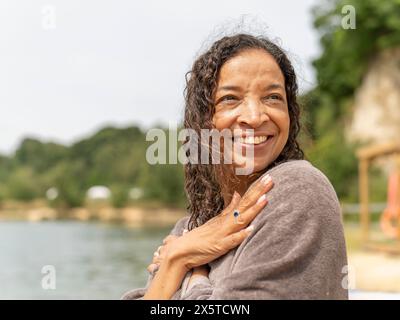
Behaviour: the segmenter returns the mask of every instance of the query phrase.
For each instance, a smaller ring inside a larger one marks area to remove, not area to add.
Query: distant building
[[[142,197],[143,195],[143,190],[140,188],[136,187],[129,189],[129,198],[133,200],[136,200]]]
[[[105,186],[94,186],[90,188],[89,188],[87,192],[87,198],[91,200],[108,200],[111,196],[111,192],[109,188]]]
[[[58,197],[59,193],[57,188],[53,187],[51,188],[49,188],[46,192],[46,198],[51,201],[55,200]]]

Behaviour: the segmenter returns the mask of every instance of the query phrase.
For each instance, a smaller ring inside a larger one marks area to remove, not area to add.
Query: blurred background
[[[150,128],[161,128],[168,134],[170,124],[180,124],[183,113],[184,76],[198,54],[219,37],[236,32],[263,33],[287,50],[298,74],[304,126],[300,139],[308,160],[327,175],[337,191],[342,207],[349,259],[348,274],[352,299],[400,299],[400,4],[399,0],[303,1],[185,1],[62,1],[2,0],[0,4],[0,133],[0,299],[118,299],[125,291],[146,285],[148,266],[153,253],[178,219],[185,215],[186,200],[183,190],[183,173],[181,164],[151,165],[145,159],[147,146],[146,133]]]

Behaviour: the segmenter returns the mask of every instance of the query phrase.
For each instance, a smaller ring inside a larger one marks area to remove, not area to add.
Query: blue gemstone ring
[[[235,210],[233,213],[234,218],[235,222],[235,224],[238,224],[237,219],[239,217],[240,213],[238,210]]]

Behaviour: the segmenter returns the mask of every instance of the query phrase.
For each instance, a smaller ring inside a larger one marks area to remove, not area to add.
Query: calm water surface
[[[146,266],[150,263],[153,253],[172,228],[136,228],[119,225],[90,222],[58,221],[54,222],[0,222],[0,299],[119,299],[125,291],[144,286],[148,275]],[[56,271],[56,289],[43,290],[42,285],[42,278],[46,276],[42,272],[42,266],[53,265]]]
[[[172,228],[134,228],[120,225],[89,222],[59,221],[55,222],[0,222],[0,299],[119,299],[123,293],[133,288],[143,287],[147,280],[148,274],[146,268],[150,261],[154,252]],[[350,299],[400,299],[400,294],[351,290]],[[55,266],[56,273],[56,289],[50,289],[46,290],[42,288],[42,280],[46,275],[42,273],[42,268],[47,265]]]

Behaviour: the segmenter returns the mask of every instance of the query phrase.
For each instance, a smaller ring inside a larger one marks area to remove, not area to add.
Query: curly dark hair
[[[185,101],[184,128],[194,130],[200,138],[200,129],[213,129],[212,119],[214,112],[214,96],[220,69],[227,60],[237,55],[242,51],[248,49],[262,49],[274,57],[284,76],[290,122],[288,140],[278,158],[261,172],[254,173],[251,179],[255,179],[267,170],[280,163],[294,159],[304,159],[304,154],[299,145],[297,138],[300,131],[300,109],[297,99],[298,86],[294,69],[287,56],[282,49],[264,36],[257,36],[241,33],[231,36],[226,36],[213,43],[210,49],[196,59],[190,71],[186,73],[186,87],[184,91]],[[221,212],[226,204],[222,195],[222,190],[228,187],[228,193],[232,198],[234,185],[226,182],[227,175],[226,166],[211,164],[194,164],[189,162],[184,166],[185,176],[185,190],[188,200],[188,212],[190,216],[187,228],[190,230],[204,223]]]

